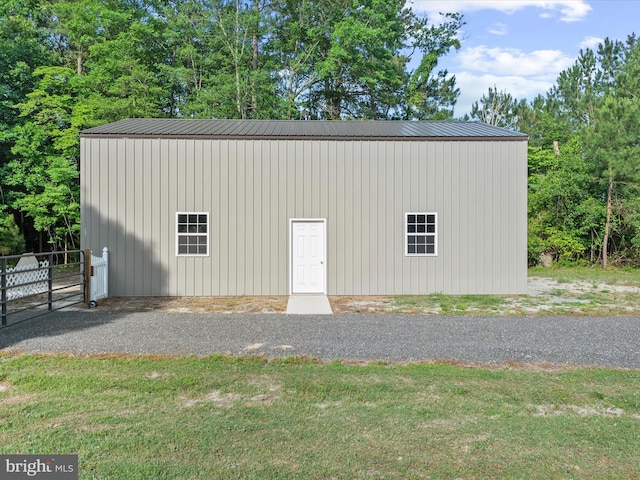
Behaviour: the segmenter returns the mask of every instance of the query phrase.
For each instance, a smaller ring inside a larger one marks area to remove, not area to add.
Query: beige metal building
[[[475,122],[307,121],[154,119],[127,119],[81,132],[81,247],[100,251],[106,245],[110,251],[110,294],[114,296],[153,296],[286,295],[293,293],[323,293],[331,295],[356,295],[450,293],[507,294],[526,292],[527,268],[527,135]]]

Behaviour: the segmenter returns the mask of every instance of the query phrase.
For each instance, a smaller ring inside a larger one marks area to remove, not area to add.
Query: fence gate
[[[94,256],[88,249],[85,257],[90,258],[90,264],[88,270],[90,274],[90,297],[89,306],[93,308],[97,307],[97,300],[108,297],[108,262],[109,252],[107,247],[103,247],[102,257]]]
[[[97,305],[97,300],[108,297],[108,248],[103,248],[102,257],[93,256],[90,250],[63,251],[7,256],[0,255],[0,328],[6,327],[68,307],[84,303],[93,306]]]

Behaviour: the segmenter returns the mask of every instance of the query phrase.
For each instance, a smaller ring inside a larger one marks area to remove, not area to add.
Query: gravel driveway
[[[324,360],[338,359],[360,361],[380,360],[406,362],[429,360],[442,360],[469,363],[498,364],[509,362],[540,364],[640,368],[640,317],[456,317],[413,315],[381,315],[353,314],[314,316],[271,314],[208,314],[153,312],[108,312],[97,310],[57,311],[47,316],[0,330],[0,349],[35,353],[66,352],[78,355],[104,353],[203,355],[222,353],[245,355],[263,355],[268,358],[287,356],[308,356]]]

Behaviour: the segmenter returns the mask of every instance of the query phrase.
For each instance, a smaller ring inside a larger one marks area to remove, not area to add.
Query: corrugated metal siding
[[[82,248],[111,248],[110,289],[113,295],[280,295],[289,294],[289,250],[288,231],[290,218],[327,218],[327,291],[333,295],[417,294],[422,293],[517,293],[526,291],[526,142],[441,142],[298,140],[237,140],[82,138]],[[175,257],[176,215],[178,211],[210,212],[210,255],[206,257]],[[438,257],[404,257],[404,213],[410,211],[438,212]]]

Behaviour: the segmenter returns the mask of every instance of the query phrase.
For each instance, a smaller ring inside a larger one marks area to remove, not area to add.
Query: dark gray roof
[[[399,139],[410,140],[414,139],[505,140],[527,140],[528,136],[520,133],[478,122],[434,121],[329,121],[263,120],[210,120],[188,119],[127,119],[81,131],[81,136],[135,137],[196,138],[279,139]]]

